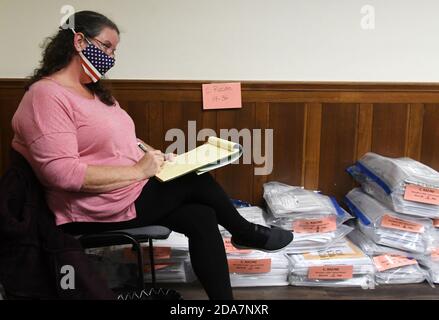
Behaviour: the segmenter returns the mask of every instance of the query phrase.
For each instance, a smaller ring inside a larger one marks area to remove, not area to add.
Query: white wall
[[[107,15],[117,23],[122,32],[115,68],[108,74],[110,78],[123,79],[245,80],[329,81],[439,82],[439,1],[435,0],[195,0],[20,0],[0,0],[0,78],[20,78],[28,76],[37,65],[40,58],[42,40],[56,31],[63,15],[60,10],[63,5],[72,5],[77,11],[86,9],[98,11]],[[376,26],[374,30],[363,30],[360,23],[363,16],[360,11],[364,5],[374,5]]]

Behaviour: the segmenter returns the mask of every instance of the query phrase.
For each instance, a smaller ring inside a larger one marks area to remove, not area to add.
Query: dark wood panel
[[[423,127],[422,142],[421,161],[439,171],[439,129],[438,131],[439,123],[439,104],[426,104],[424,111]]]
[[[252,142],[251,133],[254,126],[255,108],[255,104],[251,103],[243,103],[242,109],[219,110],[217,116],[217,133],[221,138],[235,141],[241,143],[244,149],[244,154],[236,163],[220,168],[216,170],[216,179],[230,196],[253,203],[253,180],[254,174],[253,167],[251,163],[252,159]],[[233,138],[234,134],[237,137]]]
[[[163,125],[164,127],[163,103],[161,102],[151,101],[149,104],[149,141],[144,141],[154,148],[161,150],[164,150],[164,130]]]
[[[270,146],[266,146],[267,129],[271,129],[269,126],[269,119],[270,105],[267,103],[256,103],[255,108],[255,114],[254,127],[261,130],[261,145],[259,150],[256,150],[256,153],[259,154],[266,159],[265,162],[260,164],[254,161],[255,165],[254,166],[255,170],[258,168],[264,169],[264,171],[268,172],[272,166],[267,163],[269,160]],[[253,180],[253,201],[254,205],[263,205],[263,187],[264,183],[268,182],[268,176],[269,175],[265,174],[259,173],[254,173]],[[271,142],[267,139],[269,143]]]
[[[121,106],[130,116],[133,120],[135,125],[136,131],[136,136],[147,143],[149,139],[149,103],[146,101],[129,101],[126,103],[121,104]]]
[[[374,104],[373,109],[372,147],[372,151],[379,154],[391,157],[402,157],[405,153],[406,139],[408,120],[408,105],[404,104]]]
[[[356,136],[358,109],[358,104],[323,104],[322,115],[323,121],[321,133],[321,141],[319,185],[320,190],[326,194],[333,195],[340,199],[352,188],[353,182],[349,175],[344,170],[354,162],[356,154],[355,148],[356,144],[355,138]]]
[[[304,129],[305,104],[301,103],[270,103],[269,123],[269,127],[273,129],[273,160],[274,164],[273,171],[268,177],[268,180],[272,180],[298,186],[302,184],[302,171],[303,151]]]
[[[320,151],[320,141],[322,121],[322,105],[319,103],[312,103],[306,105],[305,127],[304,132],[304,159],[302,165],[302,185],[309,189],[317,190],[319,183]]]
[[[171,141],[164,141],[168,129],[177,128],[188,134],[188,121],[196,121],[196,132],[208,128],[213,129],[216,135],[220,135],[220,129],[273,129],[274,134],[273,149],[273,172],[268,175],[255,175],[255,167],[262,167],[254,163],[230,166],[213,172],[230,196],[261,204],[263,183],[272,180],[276,180],[313,189],[317,188],[340,197],[351,187],[351,180],[344,171],[345,167],[369,150],[391,156],[409,156],[439,169],[438,131],[436,127],[439,120],[439,84],[340,83],[242,82],[243,109],[229,110],[202,110],[201,84],[209,81],[145,81],[115,80],[108,82],[114,88],[113,93],[123,107],[133,118],[138,136],[154,147],[164,151]],[[2,174],[9,162],[9,148],[12,138],[11,119],[23,94],[24,79],[0,79],[0,169]],[[261,149],[265,150],[264,140]],[[198,145],[204,141],[195,141]]]
[[[372,142],[373,115],[373,104],[359,104],[358,120],[357,124],[358,123],[356,139],[357,141],[356,155],[356,159],[360,159],[363,155],[371,150]]]
[[[410,104],[409,107],[408,119],[407,136],[405,155],[409,157],[419,161],[421,158],[422,134],[423,130],[424,110],[424,104]]]

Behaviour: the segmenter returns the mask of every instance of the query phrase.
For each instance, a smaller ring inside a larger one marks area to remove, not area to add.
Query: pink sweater
[[[114,222],[130,220],[136,217],[135,202],[148,180],[134,183],[128,186],[104,193],[89,193],[80,191],[85,177],[87,165],[126,166],[134,165],[143,155],[136,143],[135,127],[131,117],[118,105],[110,107],[104,104],[95,96],[95,99],[87,99],[62,86],[53,80],[41,80],[32,85],[25,94],[12,120],[12,127],[15,134],[11,146],[28,160],[37,176],[45,188],[46,199],[49,207],[55,214],[57,225],[73,222]]]

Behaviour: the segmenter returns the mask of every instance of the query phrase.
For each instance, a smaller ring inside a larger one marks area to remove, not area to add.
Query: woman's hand
[[[165,154],[165,161],[173,162],[175,161],[175,157],[178,155],[174,153],[167,153],[169,154]]]
[[[134,165],[135,169],[138,170],[141,179],[143,180],[151,177],[155,175],[160,171],[164,164],[165,159],[165,155],[159,150],[149,150],[138,162],[138,163]]]

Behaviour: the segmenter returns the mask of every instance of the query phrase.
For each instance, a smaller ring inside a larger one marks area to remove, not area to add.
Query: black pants
[[[239,214],[222,188],[209,173],[198,175],[194,173],[163,183],[158,181],[154,178],[150,179],[135,202],[137,217],[131,221],[112,223],[72,223],[61,226],[66,232],[76,234],[86,234],[126,228],[132,228],[156,224],[163,225],[174,231],[185,234],[188,238],[191,261],[194,270],[210,299],[233,299],[228,267],[224,245],[218,227],[218,223],[235,236],[244,235],[250,231],[252,225]]]

